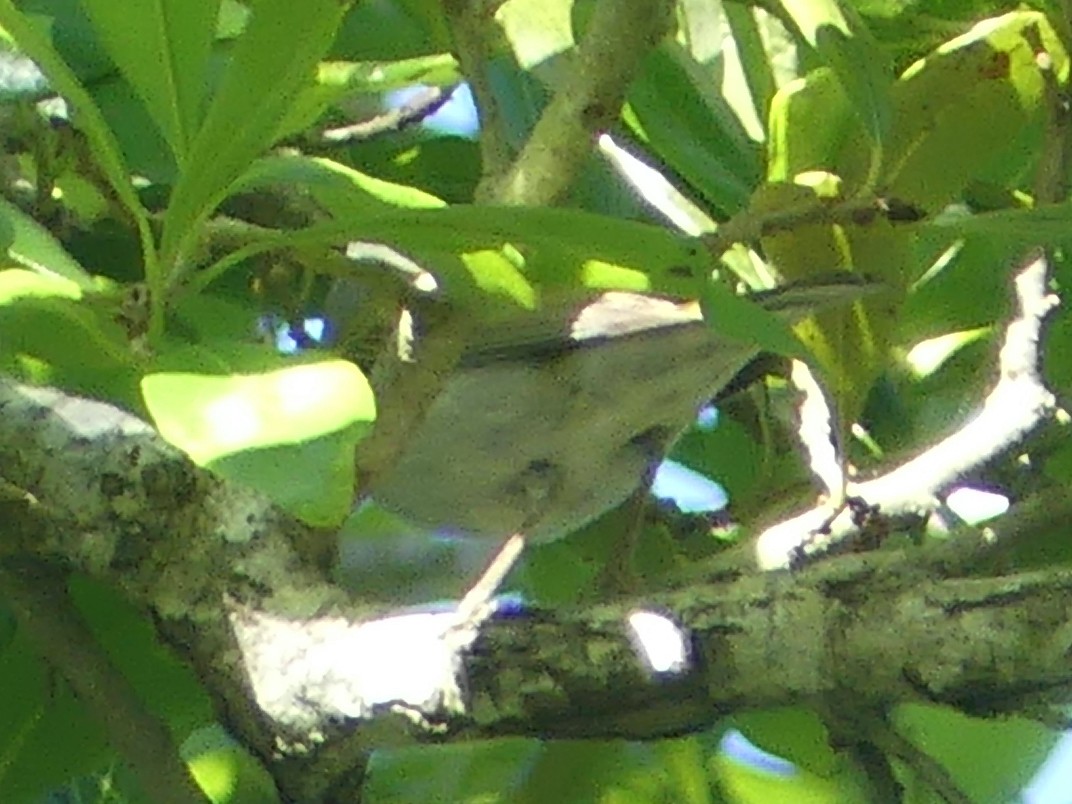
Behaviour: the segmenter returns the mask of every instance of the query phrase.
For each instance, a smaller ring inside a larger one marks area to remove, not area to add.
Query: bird
[[[760,352],[760,345],[720,334],[718,321],[705,321],[699,302],[631,291],[605,291],[566,311],[557,330],[530,332],[514,321],[486,327],[480,338],[463,345],[447,373],[430,386],[435,390],[403,428],[392,431],[394,455],[369,477],[366,492],[380,506],[423,528],[499,540],[522,533],[527,544],[545,543],[563,537],[628,500],[694,421],[698,411],[725,388]],[[790,326],[818,310],[858,298],[872,283],[849,273],[753,294],[748,299]],[[390,398],[390,390],[380,387],[378,397]]]

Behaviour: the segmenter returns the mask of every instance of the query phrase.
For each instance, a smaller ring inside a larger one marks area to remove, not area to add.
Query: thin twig
[[[492,84],[488,61],[495,24],[493,7],[483,7],[468,0],[443,0],[442,7],[453,40],[455,53],[461,71],[469,83],[480,124],[479,142],[482,161],[482,173],[485,178],[498,175],[507,169],[514,155],[507,138],[505,121]]]
[[[808,226],[862,225],[881,217],[893,222],[914,222],[924,213],[895,199],[868,197],[831,203],[820,201],[759,213],[747,210],[720,224],[718,230],[700,237],[702,243],[717,261],[735,243],[757,244],[764,238],[783,232],[793,231]]]
[[[859,498],[888,517],[914,515],[925,517],[939,505],[939,496],[958,479],[1021,441],[1026,435],[1056,413],[1056,397],[1046,386],[1039,372],[1041,332],[1044,320],[1059,302],[1047,289],[1048,263],[1042,252],[1032,251],[1014,281],[1020,312],[1009,325],[999,359],[999,379],[977,415],[955,433],[881,476],[861,483],[849,483],[846,492],[849,496]],[[833,517],[830,505],[824,504],[770,527],[755,542],[755,559],[761,570],[790,566],[796,556],[820,554],[860,531],[852,510],[845,510]]]
[[[846,750],[863,772],[867,782],[868,796],[869,800],[887,802],[899,802],[904,800],[904,789],[894,773],[890,755],[869,740],[857,737]]]
[[[326,129],[318,135],[314,135],[315,144],[328,144],[334,146],[369,140],[379,136],[398,132],[409,126],[419,123],[438,112],[451,98],[456,87],[446,88],[431,86],[423,89],[403,104],[367,120],[340,127]]]
[[[500,590],[507,576],[515,565],[525,547],[525,537],[518,533],[510,536],[499,550],[488,567],[459,603],[456,610],[456,619],[450,631],[462,635],[460,641],[467,645],[475,638],[480,627],[494,611],[493,599]]]

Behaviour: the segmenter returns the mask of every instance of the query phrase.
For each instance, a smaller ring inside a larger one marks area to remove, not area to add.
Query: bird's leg
[[[651,490],[658,464],[653,461],[646,471],[639,486],[619,508],[616,513],[622,525],[618,542],[618,549],[613,550],[597,579],[597,588],[601,597],[612,598],[637,591],[638,577],[634,563],[651,496]]]
[[[524,550],[525,538],[522,533],[515,533],[504,542],[488,566],[458,604],[456,624],[452,628],[474,631],[494,612],[493,600]]]

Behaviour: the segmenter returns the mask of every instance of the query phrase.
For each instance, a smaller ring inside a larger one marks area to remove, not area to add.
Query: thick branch
[[[930,564],[923,553],[912,551],[836,558],[798,574],[749,577],[730,583],[688,587],[644,602],[628,601],[571,614],[542,612],[491,621],[469,655],[449,656],[437,636],[436,618],[447,624],[452,615],[411,615],[359,626],[336,619],[295,623],[247,622],[248,633],[258,632],[258,667],[303,669],[284,679],[277,671],[271,679],[280,713],[284,685],[321,724],[351,721],[335,735],[371,748],[382,735],[358,728],[359,721],[402,713],[415,723],[409,738],[423,742],[511,735],[648,739],[706,728],[716,717],[743,707],[767,707],[808,701],[834,711],[918,701],[946,703],[978,716],[1015,711],[1027,705],[1061,701],[1072,686],[1072,573],[1039,573],[987,579],[944,579],[939,552]],[[684,638],[685,658],[670,669],[652,672],[629,624],[640,607],[650,611],[671,613]],[[328,650],[322,636],[332,630],[339,650]],[[360,651],[340,649],[343,644],[365,648],[364,661]]]
[[[18,551],[40,558],[58,560],[121,589],[129,598],[157,615],[159,633],[191,662],[212,693],[228,725],[269,764],[276,753],[276,731],[250,703],[244,666],[240,661],[229,617],[228,601],[239,601],[264,611],[322,613],[343,602],[343,592],[326,582],[308,557],[334,546],[331,537],[304,527],[273,507],[263,496],[221,482],[165,443],[147,424],[109,405],[0,380],[0,467],[6,481],[5,507],[16,515],[4,522],[7,553]],[[294,800],[315,801],[282,770],[275,768],[276,780]],[[355,603],[348,604],[350,616],[359,616]],[[21,500],[14,489],[25,491]]]

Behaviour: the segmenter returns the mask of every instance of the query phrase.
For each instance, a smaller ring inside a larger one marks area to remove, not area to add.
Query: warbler
[[[500,539],[520,532],[530,544],[561,538],[626,500],[694,420],[699,409],[721,391],[760,351],[757,345],[718,334],[718,322],[705,322],[698,303],[632,292],[610,291],[596,295],[568,314],[559,333],[531,338],[521,329],[488,334],[475,343],[466,344],[430,400],[402,431],[395,432],[397,454],[370,479],[369,491],[374,501],[417,525]],[[851,275],[754,294],[752,300],[790,324],[819,309],[856,298],[867,285]]]

